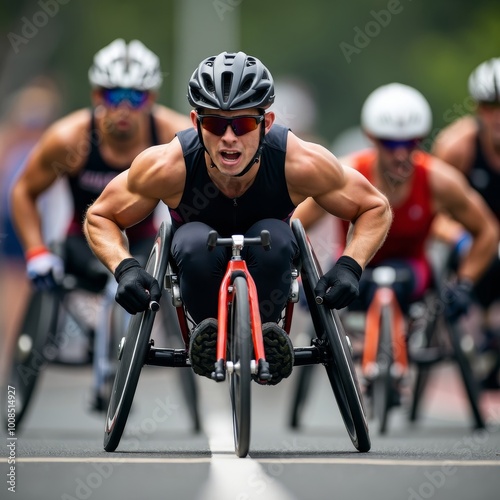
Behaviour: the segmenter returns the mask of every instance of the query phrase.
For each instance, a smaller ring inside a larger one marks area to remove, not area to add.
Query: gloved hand
[[[135,314],[146,310],[149,306],[150,301],[155,301],[159,302],[161,295],[160,287],[156,279],[144,270],[137,260],[133,258],[126,258],[117,267],[114,274],[115,278],[118,283],[118,288],[114,299],[130,314]]]
[[[341,256],[331,270],[319,279],[318,283],[315,288],[315,292],[316,296],[322,298],[325,305],[331,309],[340,309],[345,307],[359,296],[359,282],[362,272],[361,266],[352,258],[348,256]]]
[[[472,300],[472,295],[473,283],[468,280],[460,280],[455,283],[449,283],[444,286],[442,292],[442,299],[444,303],[444,314],[446,319],[450,321],[456,321],[459,317],[467,312]]]
[[[62,259],[58,256],[48,251],[44,246],[27,252],[26,256],[27,264],[27,275],[37,289],[42,290],[49,290],[54,288],[61,282],[64,275],[64,264]]]

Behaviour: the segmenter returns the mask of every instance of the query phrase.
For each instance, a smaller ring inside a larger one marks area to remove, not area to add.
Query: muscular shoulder
[[[156,105],[152,112],[157,125],[160,142],[167,143],[172,140],[177,132],[189,128],[193,127],[190,117],[175,111],[162,105]]]
[[[60,173],[72,173],[78,170],[82,165],[88,154],[90,137],[90,121],[91,117],[90,110],[86,109],[82,109],[74,112],[54,122],[46,131],[43,135],[30,156],[30,161],[37,164],[50,166],[54,168]]]
[[[186,172],[184,158],[181,146],[177,138],[168,143],[148,148],[138,155],[130,167],[128,178],[128,185],[131,192],[139,193],[147,197],[162,199],[168,206],[175,206],[182,195],[185,181]]]
[[[453,166],[437,157],[431,155],[431,159],[428,165],[429,181],[434,203],[436,210],[446,210],[448,205],[456,199],[463,196],[468,192],[469,186],[464,175]]]
[[[294,202],[299,202],[309,196],[316,196],[320,194],[329,186],[336,185],[340,187],[343,182],[343,169],[337,158],[327,149],[321,145],[301,140],[290,131],[288,137],[285,169],[288,186],[291,197]]]
[[[463,172],[467,172],[471,164],[473,156],[475,152],[475,142],[478,130],[476,121],[471,115],[461,118],[442,130],[435,139],[432,151],[436,156],[449,163]]]

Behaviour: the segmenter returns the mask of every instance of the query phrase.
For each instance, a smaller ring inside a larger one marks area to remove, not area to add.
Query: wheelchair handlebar
[[[154,312],[158,311],[160,309],[160,305],[159,302],[152,300],[149,304],[149,309]]]
[[[210,251],[214,249],[217,246],[240,246],[240,247],[252,245],[262,245],[267,252],[271,247],[271,237],[269,231],[265,230],[262,230],[260,236],[256,237],[248,238],[241,235],[233,235],[232,237],[228,238],[219,237],[217,231],[213,230],[208,233],[207,246]]]

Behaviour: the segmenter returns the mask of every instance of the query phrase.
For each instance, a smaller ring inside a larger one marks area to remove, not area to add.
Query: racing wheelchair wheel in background
[[[35,387],[39,379],[41,371],[48,360],[48,354],[49,340],[54,337],[58,317],[57,313],[60,299],[58,290],[43,291],[34,289],[28,300],[24,318],[18,331],[12,353],[9,359],[11,363],[7,375],[7,385],[15,390],[16,402],[16,409],[15,418],[17,431],[19,429],[31,402]]]

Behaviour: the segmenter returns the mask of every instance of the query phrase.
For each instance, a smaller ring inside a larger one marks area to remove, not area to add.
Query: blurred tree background
[[[242,50],[258,57],[270,68],[275,79],[290,77],[300,80],[310,90],[319,110],[314,131],[329,142],[344,129],[358,124],[361,105],[369,93],[379,85],[393,81],[399,81],[417,87],[429,99],[434,113],[434,125],[437,129],[469,110],[471,105],[467,93],[467,77],[477,64],[491,57],[500,57],[500,2],[496,0],[441,0],[437,1],[425,0],[313,0],[295,3],[283,0],[104,0],[37,0],[9,2],[4,0],[0,6],[0,27],[2,31],[0,46],[0,99],[4,99],[13,91],[41,72],[49,72],[60,82],[66,111],[89,104],[87,70],[96,51],[117,37],[140,39],[160,56],[166,78],[160,101],[178,110],[186,111],[185,86],[192,70],[202,58],[225,50]],[[220,36],[231,31],[232,45]]]

